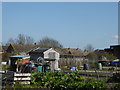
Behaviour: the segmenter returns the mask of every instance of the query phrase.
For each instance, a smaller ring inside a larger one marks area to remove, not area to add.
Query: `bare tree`
[[[26,44],[33,44],[34,43],[34,39],[32,37],[28,36],[26,36]]]
[[[15,40],[12,38],[11,38],[7,41],[6,45],[9,45],[11,43],[15,43]]]
[[[90,44],[88,44],[87,46],[86,44],[85,50],[90,52],[94,51],[94,47]]]
[[[23,44],[24,46],[26,39],[24,34],[19,34],[16,42],[18,44]]]
[[[20,44],[24,45],[25,44],[33,44],[34,43],[34,39],[32,37],[24,35],[25,34],[19,34],[17,38],[16,39],[10,38],[6,44],[7,45],[9,45],[11,43]]]
[[[47,37],[43,38],[43,39],[38,41],[38,44],[45,47],[49,47],[58,48],[62,48],[64,46],[57,41],[57,40]]]

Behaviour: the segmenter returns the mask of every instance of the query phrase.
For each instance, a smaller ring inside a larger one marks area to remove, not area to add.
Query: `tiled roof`
[[[102,49],[97,49],[93,52],[104,52],[104,50]]]
[[[7,50],[8,46],[2,46],[2,50],[3,52]]]
[[[83,56],[84,55],[84,51],[80,50],[82,49],[76,48],[64,48],[63,50],[64,54],[74,55],[78,55]]]
[[[14,49],[16,52],[28,52],[33,49],[40,47],[40,45],[27,45],[15,44],[11,44],[11,45]]]

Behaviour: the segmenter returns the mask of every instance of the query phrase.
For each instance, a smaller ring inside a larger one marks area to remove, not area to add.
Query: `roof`
[[[30,51],[29,53],[33,52],[31,53],[35,52],[38,53],[42,53],[48,50],[50,48],[37,48],[35,49]]]
[[[29,55],[17,55],[13,56],[11,56],[9,57],[18,58],[29,57]]]
[[[82,49],[76,48],[63,48],[63,50],[64,54],[69,55],[76,55],[83,56],[84,55],[84,51],[80,50]]]
[[[14,49],[14,51],[19,52],[28,52],[33,49],[40,47],[40,45],[27,45],[15,44],[10,44],[10,47],[11,45]]]
[[[120,45],[112,45],[109,47],[120,47]]]
[[[93,52],[104,52],[104,50],[102,49],[97,49]]]
[[[2,46],[2,51],[6,51],[8,47],[9,46]]]
[[[113,61],[110,63],[120,63],[120,61]]]

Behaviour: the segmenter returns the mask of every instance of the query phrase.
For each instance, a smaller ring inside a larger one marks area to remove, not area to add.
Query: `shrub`
[[[93,89],[102,90],[100,89],[105,89],[106,87],[105,83],[100,81],[97,81],[93,79],[89,80],[85,80],[87,79],[82,77],[79,75],[79,72],[68,72],[64,73],[60,71],[56,71],[54,72],[46,71],[48,72],[37,73],[33,73],[32,76],[32,85],[38,87],[45,87],[50,88],[54,90],[58,89],[62,90],[60,89],[69,90],[67,89],[72,90],[77,90],[86,88],[90,88],[91,90]]]
[[[120,73],[117,73],[113,74],[113,76],[106,82],[111,82],[120,83]]]
[[[118,85],[117,83],[114,87],[115,90],[119,90],[120,88],[120,82]]]

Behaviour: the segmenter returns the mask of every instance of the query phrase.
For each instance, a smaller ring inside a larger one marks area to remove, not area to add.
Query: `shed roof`
[[[50,48],[37,48],[35,49],[30,51],[29,53],[34,53],[34,52],[38,53],[42,53],[48,50]]]
[[[16,58],[20,58],[29,57],[29,55],[14,55],[16,56],[11,56],[9,57]]]

